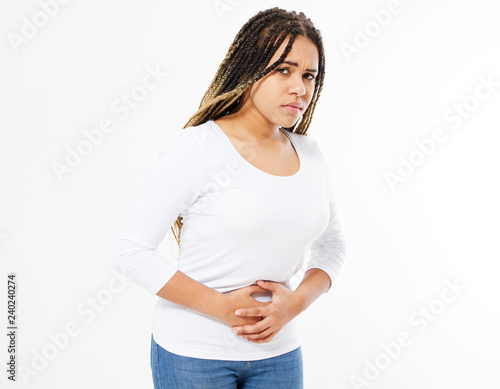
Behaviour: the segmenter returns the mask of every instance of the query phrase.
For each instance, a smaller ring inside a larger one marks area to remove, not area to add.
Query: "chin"
[[[302,114],[301,114],[297,116],[291,115],[282,115],[276,116],[272,119],[268,119],[270,122],[283,128],[289,128],[293,126],[302,118]]]
[[[283,128],[289,128],[293,126],[300,121],[300,120],[302,116],[299,116],[297,119],[293,120],[294,119],[283,120],[281,124],[279,125]]]

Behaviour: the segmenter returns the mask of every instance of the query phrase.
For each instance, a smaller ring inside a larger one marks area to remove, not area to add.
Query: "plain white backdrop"
[[[322,32],[326,53],[326,81],[308,135],[321,143],[333,175],[340,214],[348,245],[346,263],[333,288],[299,317],[306,389],[382,388],[387,389],[463,389],[500,386],[498,374],[500,339],[499,235],[500,97],[500,5],[494,0],[308,1],[197,0],[193,1],[19,1],[0,4],[1,35],[0,252],[3,333],[7,334],[7,273],[17,274],[16,383],[7,380],[8,338],[5,334],[1,343],[1,388],[153,388],[149,360],[152,313],[157,297],[112,272],[112,253],[121,223],[144,180],[175,129],[181,128],[195,111],[237,31],[254,13],[274,6],[304,12]],[[159,248],[166,258],[176,259],[171,231]],[[100,126],[107,132],[90,144],[86,136]],[[148,72],[157,75],[149,90],[140,87]]]

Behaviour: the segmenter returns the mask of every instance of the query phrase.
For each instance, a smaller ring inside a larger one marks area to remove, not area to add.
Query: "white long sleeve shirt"
[[[290,287],[289,280],[302,268],[308,248],[311,256],[307,269],[316,268],[323,269],[334,283],[345,258],[345,242],[339,221],[330,173],[318,143],[310,137],[282,130],[290,139],[301,163],[298,172],[290,176],[276,176],[263,171],[249,163],[236,149],[226,135],[214,121],[210,120],[200,125],[178,130],[162,152],[128,213],[120,233],[113,258],[113,266],[123,274],[155,295],[178,270],[211,288],[223,293],[254,284],[260,279],[278,282]],[[295,319],[290,322],[268,343],[253,343],[232,333],[230,327],[219,320],[158,297],[153,317],[152,332],[155,341],[166,350],[181,355],[200,358],[232,360],[254,360],[276,356],[293,350],[300,345]],[[157,252],[157,248],[179,215],[184,218],[181,233],[181,249],[175,265]],[[270,298],[259,298],[254,295],[259,301],[270,301]]]

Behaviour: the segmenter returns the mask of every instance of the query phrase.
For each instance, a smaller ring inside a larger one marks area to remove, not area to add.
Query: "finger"
[[[249,290],[250,294],[261,292],[265,292],[267,290],[256,284],[253,284],[253,285],[246,287],[250,289]]]
[[[245,316],[245,319],[249,319],[243,321],[243,324],[234,325],[233,328],[236,327],[241,327],[245,325],[255,324],[258,322],[259,322],[264,318],[261,316]]]
[[[241,334],[241,336],[250,340],[264,339],[269,335],[274,332],[275,332],[275,329],[271,326],[258,333],[250,334]]]
[[[255,324],[251,324],[242,326],[236,326],[232,327],[234,332],[235,331],[235,329],[238,334],[238,335],[245,334],[251,334],[258,333],[266,329],[271,326],[270,325],[269,320],[265,319],[263,319]]]
[[[237,316],[265,316],[265,313],[263,308],[258,307],[254,307],[252,308],[238,309],[233,313]]]
[[[257,283],[257,285],[261,287],[274,293],[275,292],[279,291],[280,287],[281,284],[275,282],[269,281],[258,280]]]
[[[266,343],[270,341],[270,340],[274,338],[274,337],[278,332],[279,331],[275,331],[273,332],[267,336],[263,338],[252,340],[248,340],[255,343]]]

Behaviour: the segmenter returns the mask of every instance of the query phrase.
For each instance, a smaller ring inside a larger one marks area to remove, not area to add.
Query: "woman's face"
[[[315,86],[318,69],[319,55],[316,45],[308,38],[299,35],[295,39],[291,49],[283,62],[274,70],[251,86],[248,91],[248,99],[247,103],[272,124],[287,128],[293,126],[305,112],[311,101]],[[286,38],[269,62],[268,66],[275,62],[284,52],[288,40]],[[288,104],[295,104],[301,108],[296,108]]]

